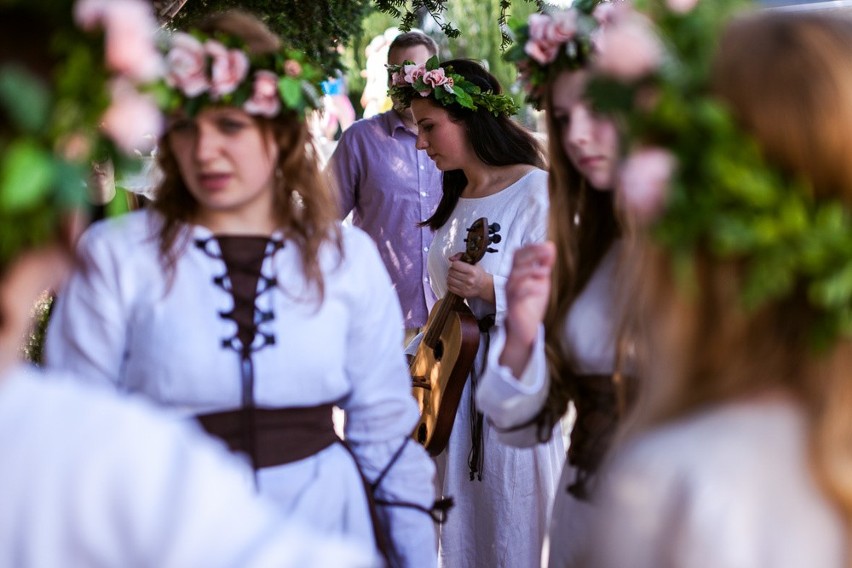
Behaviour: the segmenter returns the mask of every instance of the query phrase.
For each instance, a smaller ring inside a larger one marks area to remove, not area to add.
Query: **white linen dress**
[[[542,327],[536,340],[532,357],[521,377],[515,378],[509,368],[498,364],[506,337],[501,330],[494,336],[486,372],[482,378],[482,387],[477,391],[479,405],[485,414],[498,428],[504,442],[521,447],[534,446],[539,443],[538,427],[533,423],[526,427],[517,428],[534,420],[544,406],[550,385],[544,350],[544,333]],[[566,350],[572,352],[577,374],[610,375],[615,367],[614,288],[615,271],[621,246],[618,240],[604,256],[589,281],[572,306],[565,323]],[[594,509],[587,501],[576,499],[567,489],[575,481],[576,470],[565,461],[552,509],[547,550],[543,557],[551,568],[580,567],[585,566],[585,555]],[[565,460],[564,453],[559,459]]]
[[[777,393],[709,408],[645,433],[614,453],[612,465],[602,473],[599,523],[592,537],[596,557],[587,565],[603,568],[654,568],[671,566],[681,568],[841,568],[849,565],[848,530],[839,512],[817,485],[810,463],[806,419],[800,406],[790,398]]]
[[[48,367],[66,369],[87,380],[145,396],[185,416],[238,409],[241,405],[240,356],[222,343],[236,334],[236,323],[221,316],[234,308],[234,299],[220,286],[227,275],[224,261],[215,257],[218,244],[206,227],[190,226],[190,241],[179,257],[173,277],[169,279],[161,267],[156,230],[161,218],[153,211],[141,211],[94,225],[83,237],[78,248],[83,262],[58,299],[47,333],[45,352]],[[373,242],[361,230],[343,227],[344,259],[330,246],[321,251],[326,297],[321,304],[307,295],[298,247],[286,240],[264,258],[257,290],[274,283],[254,300],[259,318],[257,339],[266,340],[253,351],[255,405],[260,408],[307,407],[334,402],[346,412],[345,436],[367,480],[375,480],[412,431],[418,415],[402,350],[403,324],[398,300]],[[277,502],[283,511],[328,535],[348,535],[371,543],[373,534],[363,482],[352,457],[341,444],[333,444],[317,454],[292,463],[259,469],[257,479],[260,491]],[[375,498],[430,508],[434,500],[434,468],[423,448],[409,442],[379,487]],[[422,544],[434,540],[434,523],[428,515],[413,508],[381,507],[379,512],[392,526],[392,541],[401,562],[408,566],[435,566],[435,552]]]
[[[307,566],[374,567],[375,558],[368,547],[306,530],[304,523],[294,522],[256,495],[247,482],[248,470],[221,445],[187,424],[166,415],[141,400],[132,400],[86,386],[61,375],[46,376],[32,368],[19,366],[0,374],[0,553],[0,566],[19,568],[110,567],[160,567],[301,568]]]
[[[493,428],[485,421],[482,435],[484,460],[481,478],[472,480],[468,461],[472,443],[471,426],[471,380],[467,381],[447,448],[436,458],[441,495],[455,499],[455,507],[449,511],[447,521],[440,529],[439,563],[446,568],[479,568],[483,567],[526,568],[538,565],[541,544],[546,532],[548,515],[564,455],[561,433],[556,432],[547,444],[526,448],[511,447],[501,442]],[[477,318],[495,313],[498,327],[505,317],[505,286],[512,263],[514,251],[523,245],[544,241],[547,230],[547,173],[536,169],[500,192],[483,198],[461,198],[449,221],[436,232],[429,255],[430,278],[437,297],[446,296],[449,256],[465,250],[466,231],[480,216],[500,225],[501,243],[492,246],[498,252],[486,254],[478,265],[494,276],[496,307],[477,298],[467,301]],[[483,334],[476,366],[481,373],[486,339]]]

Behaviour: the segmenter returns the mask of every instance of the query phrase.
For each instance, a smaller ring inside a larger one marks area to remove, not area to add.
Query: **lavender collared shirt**
[[[417,223],[426,219],[433,213],[441,197],[441,173],[425,152],[415,148],[416,134],[407,128],[393,109],[373,117],[357,121],[344,132],[329,162],[329,167],[336,180],[339,192],[342,218],[354,210],[352,221],[374,239],[396,289],[403,311],[406,329],[424,325],[435,298],[428,280],[427,257],[433,234],[430,229],[417,227]]]

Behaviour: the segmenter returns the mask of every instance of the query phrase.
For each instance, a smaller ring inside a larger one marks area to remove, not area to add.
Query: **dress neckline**
[[[521,184],[521,182],[536,172],[544,171],[534,166],[532,169],[504,188],[491,194],[479,197],[459,197],[460,201],[464,200],[469,201],[477,201],[491,198],[495,196],[503,194],[507,191],[514,189]]]

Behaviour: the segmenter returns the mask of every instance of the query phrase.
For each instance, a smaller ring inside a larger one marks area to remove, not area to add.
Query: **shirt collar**
[[[416,133],[406,127],[406,126],[399,115],[395,110],[391,109],[384,113],[385,121],[387,128],[387,132],[389,136],[394,137],[399,130],[406,132],[412,135],[416,135]]]

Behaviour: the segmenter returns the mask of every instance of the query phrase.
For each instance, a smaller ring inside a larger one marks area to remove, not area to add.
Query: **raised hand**
[[[556,254],[555,245],[551,242],[524,246],[514,253],[512,269],[506,285],[507,314],[505,322],[506,342],[499,362],[511,368],[515,376],[519,377],[528,363],[539,326],[543,320],[548,303],[551,285],[551,274]]]

